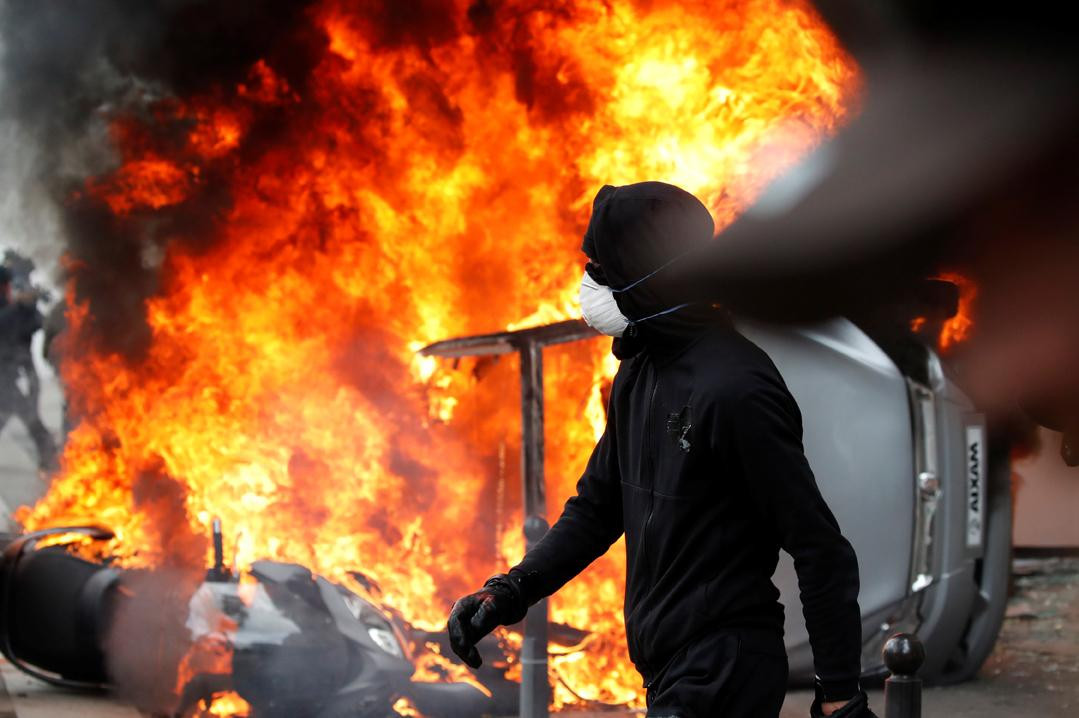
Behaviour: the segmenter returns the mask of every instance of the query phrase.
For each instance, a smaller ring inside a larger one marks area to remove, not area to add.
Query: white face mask
[[[593,279],[586,271],[582,278],[579,296],[583,317],[585,321],[589,326],[603,334],[614,337],[621,337],[630,323],[628,318],[622,314],[616,302],[611,288],[600,284]]]

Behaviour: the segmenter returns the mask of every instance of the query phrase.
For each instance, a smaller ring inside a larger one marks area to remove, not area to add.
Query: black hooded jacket
[[[841,701],[855,695],[860,668],[861,634],[857,559],[820,494],[803,452],[800,411],[776,368],[765,353],[741,335],[712,308],[690,308],[637,325],[631,335],[616,341],[615,350],[623,359],[612,388],[606,429],[559,520],[512,572],[530,604],[556,591],[625,534],[627,557],[625,616],[630,655],[648,686],[686,646],[711,631],[733,628],[764,628],[783,633],[783,613],[772,578],[781,548],[793,555],[817,672],[828,698]],[[599,266],[589,268],[611,287],[625,286],[712,237],[712,221],[706,208],[690,194],[659,182],[603,188],[597,196],[583,250]],[[686,299],[665,271],[618,297],[620,309],[631,319],[647,316]]]

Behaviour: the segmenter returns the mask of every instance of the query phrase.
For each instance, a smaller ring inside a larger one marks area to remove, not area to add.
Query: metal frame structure
[[[451,358],[477,357],[519,353],[520,359],[522,426],[522,469],[524,509],[524,532],[527,547],[531,548],[547,532],[544,463],[544,416],[542,351],[544,347],[596,337],[597,333],[581,320],[569,320],[522,330],[450,339],[432,344],[420,350],[421,355]],[[547,718],[551,690],[548,675],[548,615],[547,600],[542,600],[530,609],[524,623],[524,633],[520,657],[522,668],[520,703],[520,718]]]

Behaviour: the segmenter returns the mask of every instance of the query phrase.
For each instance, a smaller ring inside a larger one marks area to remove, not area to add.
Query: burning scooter
[[[393,705],[404,699],[424,715],[448,718],[489,714],[495,708],[491,693],[467,683],[422,683],[413,681],[412,630],[396,613],[381,606],[371,595],[363,596],[293,563],[255,561],[247,571],[239,572],[224,566],[220,522],[214,521],[214,564],[188,602],[186,625],[192,644],[181,665],[172,715],[185,718],[203,715],[218,698],[235,695],[255,718],[386,718],[397,714]],[[136,599],[129,580],[135,573],[79,558],[67,549],[76,542],[110,540],[114,535],[104,528],[84,526],[43,530],[8,540],[0,560],[0,650],[14,666],[36,678],[68,688],[109,688],[110,680],[105,637],[125,606]]]

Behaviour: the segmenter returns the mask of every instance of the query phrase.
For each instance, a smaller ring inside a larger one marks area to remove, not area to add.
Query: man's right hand
[[[447,626],[452,650],[470,667],[477,668],[482,665],[482,660],[476,648],[476,644],[499,625],[509,625],[522,620],[527,610],[527,606],[518,583],[509,575],[500,574],[489,579],[482,589],[458,600],[451,610]]]

